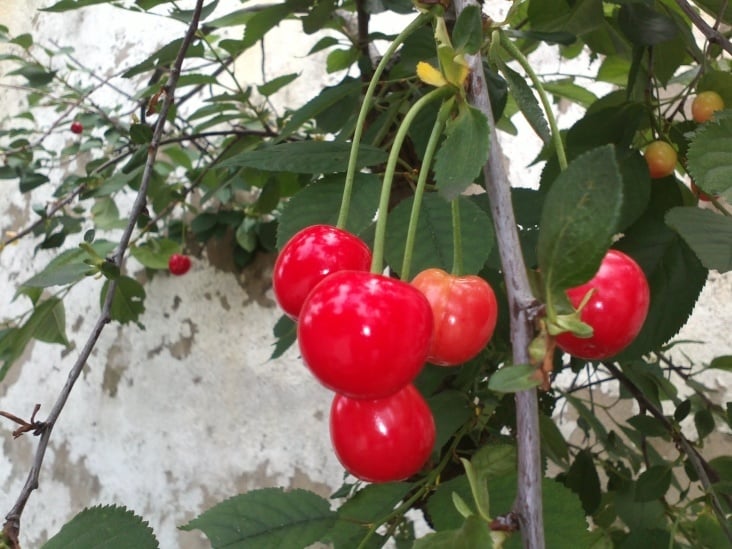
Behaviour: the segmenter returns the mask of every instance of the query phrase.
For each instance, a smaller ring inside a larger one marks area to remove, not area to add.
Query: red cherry
[[[559,334],[556,339],[558,346],[566,352],[576,357],[593,360],[600,360],[613,357],[633,341],[640,331],[646,318],[650,300],[650,290],[644,273],[634,260],[620,251],[610,250],[603,260],[598,271],[592,279],[583,285],[568,290],[567,294],[573,306],[577,307],[590,289],[596,290],[580,314],[581,320],[593,328],[593,335],[588,338],[580,338],[570,333]]]
[[[70,128],[70,131],[75,134],[81,134],[83,131],[83,126],[80,122],[76,121],[72,121]]]
[[[188,256],[176,253],[175,253],[170,256],[168,263],[169,270],[171,274],[178,276],[183,275],[188,272],[191,266],[191,260]]]
[[[483,279],[474,275],[454,276],[441,269],[433,268],[421,272],[413,280],[411,284],[422,292],[427,298],[432,308],[434,321],[434,334],[428,358],[429,362],[439,365],[448,366],[462,364],[477,355],[491,339],[497,322],[497,301],[491,286]]]
[[[294,235],[282,248],[275,263],[273,275],[273,289],[276,300],[285,313],[294,319],[298,317],[304,301],[310,292],[320,281],[333,272],[344,270],[356,270],[369,271],[371,262],[371,253],[368,247],[361,239],[350,233],[332,226],[322,225],[315,225],[306,228]]]
[[[308,296],[303,306],[298,325],[298,338],[300,350],[305,364],[322,384],[337,392],[353,398],[380,398],[396,392],[414,379],[425,363],[432,335],[432,311],[426,298],[419,290],[404,282],[384,276],[362,271],[340,271],[329,276],[320,282]]]
[[[356,477],[369,482],[389,482],[402,480],[419,472],[427,461],[433,449],[436,436],[434,418],[427,404],[417,389],[411,383],[395,394],[375,400],[352,399],[342,395],[336,395],[332,404],[330,416],[330,426],[331,440],[337,457],[346,470]]]

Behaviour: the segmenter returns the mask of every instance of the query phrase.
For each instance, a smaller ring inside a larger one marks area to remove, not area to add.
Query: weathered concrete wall
[[[146,283],[146,313],[141,320],[146,328],[110,326],[105,330],[52,436],[39,490],[32,497],[23,518],[23,537],[27,547],[34,547],[85,506],[112,502],[128,506],[151,521],[163,548],[195,548],[208,546],[196,533],[180,533],[175,528],[217,501],[240,492],[262,486],[306,487],[327,495],[342,482],[342,470],[331,452],[326,423],[330,397],[306,372],[293,349],[281,360],[268,362],[272,341],[271,328],[279,314],[273,305],[268,282],[273,258],[264,256],[239,276],[217,259],[215,248],[205,249],[189,274],[178,279],[162,273]],[[40,39],[73,45],[88,65],[105,75],[145,58],[156,45],[181,33],[184,27],[101,7],[59,15],[35,13],[35,7],[51,3],[39,0],[5,0],[0,6],[0,22],[11,26],[14,33],[33,31]],[[71,350],[34,342],[0,387],[0,409],[28,416],[36,402],[42,404],[41,416],[50,408],[98,313],[98,281],[87,280],[75,287],[66,302]],[[719,342],[717,352],[732,352],[729,329],[732,319],[729,301],[732,277],[715,276],[690,324],[679,337]],[[24,299],[12,300],[17,284],[44,265],[54,253],[33,253],[33,244],[25,241],[0,253],[0,316],[6,318],[26,310]],[[8,511],[24,480],[37,442],[28,436],[12,440],[13,424],[0,422],[3,450],[0,459],[0,512]],[[19,229],[32,219],[31,200],[19,193],[13,182],[2,182],[0,189],[0,229]],[[522,182],[534,180],[537,172],[523,167],[533,158],[537,147],[505,139],[513,179]],[[300,57],[308,47],[295,45],[291,27],[282,43],[299,56],[290,58],[298,70],[318,72]],[[236,67],[253,80],[260,80],[257,52]],[[19,96],[0,88],[0,104],[6,109],[18,108]],[[297,93],[305,100],[316,91],[306,80]],[[565,127],[577,113],[571,109],[561,121]],[[39,188],[32,201],[44,200],[47,191]],[[704,347],[704,355],[692,355],[699,360],[709,360],[711,351]],[[223,10],[240,2],[221,2]]]

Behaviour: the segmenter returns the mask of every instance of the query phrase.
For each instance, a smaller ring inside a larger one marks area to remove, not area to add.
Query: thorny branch
[[[510,186],[503,163],[503,155],[498,141],[484,73],[480,56],[467,56],[471,72],[469,94],[470,102],[488,118],[490,130],[490,142],[489,159],[483,170],[484,180],[490,204],[508,297],[511,323],[511,338],[514,364],[529,364],[528,348],[534,333],[532,318],[535,305],[535,300],[531,292],[519,240],[517,227],[511,199]],[[516,393],[517,440],[518,448],[518,494],[513,508],[518,517],[524,546],[531,549],[541,549],[545,548],[543,517],[542,488],[542,476],[537,391],[533,389]],[[458,16],[468,5],[478,5],[474,0],[456,0],[454,4]]]
[[[117,284],[117,280],[111,280],[108,291],[99,316],[76,361],[70,370],[67,380],[58,397],[41,430],[39,444],[27,480],[10,512],[6,516],[6,521],[3,528],[3,534],[13,549],[20,549],[19,537],[21,516],[31,494],[37,488],[41,468],[52,430],[83,368],[106,324],[110,323],[110,311]],[[165,125],[168,112],[173,102],[173,97],[187,49],[192,42],[198,27],[203,0],[197,0],[192,19],[182,43],[167,81],[165,97],[156,122],[145,165],[138,194],[132,208],[128,224],[125,229],[114,257],[115,264],[121,267],[136,221],[146,204],[146,192],[153,173],[153,168]]]

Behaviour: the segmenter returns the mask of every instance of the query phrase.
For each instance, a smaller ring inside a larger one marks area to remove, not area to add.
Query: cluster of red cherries
[[[431,455],[435,441],[435,423],[428,404],[412,383],[427,361],[445,366],[463,363],[479,352],[489,341],[495,328],[497,313],[496,298],[490,286],[478,276],[457,277],[437,269],[424,270],[411,283],[371,272],[372,252],[362,240],[347,231],[329,225],[313,225],[298,232],[283,247],[276,261],[273,276],[274,295],[283,311],[297,322],[297,337],[303,361],[319,382],[336,393],[330,411],[330,434],[335,453],[344,467],[356,477],[369,482],[387,482],[405,479],[420,471]]]

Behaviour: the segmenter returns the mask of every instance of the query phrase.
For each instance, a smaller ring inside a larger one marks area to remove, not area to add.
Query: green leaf
[[[338,509],[338,519],[335,525],[320,541],[332,543],[336,549],[351,549],[358,546],[368,531],[370,524],[383,518],[390,513],[399,502],[406,496],[412,485],[408,483],[369,484],[350,498]],[[384,536],[372,536],[374,542],[367,545],[368,549],[379,547],[386,541]]]
[[[187,531],[201,530],[209,540],[213,548],[234,547],[305,547],[319,540],[334,524],[337,514],[330,510],[330,505],[328,501],[309,491],[298,489],[286,492],[279,488],[264,488],[235,496],[216,505],[180,528]]]
[[[700,546],[705,549],[711,549],[724,547],[729,544],[729,539],[727,538],[716,517],[709,509],[705,509],[702,513],[698,514],[693,526]]]
[[[729,4],[727,0],[695,0],[695,3],[715,19],[720,18],[721,21],[727,24],[732,24],[732,5]]]
[[[33,313],[27,324],[32,326],[32,334],[34,338],[40,341],[65,345],[69,344],[66,334],[66,329],[65,310],[63,301],[56,297],[52,297],[35,306]]]
[[[604,21],[602,2],[590,0],[571,2],[564,0],[541,0],[543,1],[529,3],[528,12],[531,29],[549,32],[567,32],[574,35],[581,35],[589,32],[599,27]]]
[[[732,112],[704,125],[696,132],[689,146],[688,153],[688,170],[696,185],[704,192],[711,195],[719,195],[728,201],[732,201],[732,148]]]
[[[299,73],[290,73],[273,79],[264,84],[258,86],[257,88],[260,94],[267,97],[272,95],[298,78]]]
[[[543,505],[543,516],[545,527],[545,539],[547,548],[562,548],[583,549],[588,547],[589,536],[587,523],[581,503],[577,495],[560,483],[544,477],[542,481]],[[493,516],[499,516],[512,511],[516,495],[517,477],[512,475],[505,475],[492,480],[489,486]],[[504,544],[504,549],[518,549],[523,547],[520,535],[511,535]]]
[[[284,352],[294,344],[297,338],[297,324],[289,317],[285,315],[282,315],[275,324],[273,331],[276,340],[272,354],[269,359],[274,359],[278,358],[284,354]]]
[[[678,28],[672,18],[659,12],[645,4],[640,2],[631,2],[622,4],[618,16],[618,22],[621,30],[632,43],[639,46],[653,46],[672,39],[678,34]]]
[[[635,496],[636,501],[641,502],[646,502],[659,499],[663,497],[669,489],[673,475],[670,467],[666,465],[657,465],[649,468],[640,475],[636,483]]]
[[[451,37],[454,49],[459,53],[464,53],[473,54],[477,53],[481,46],[483,41],[482,16],[480,8],[476,5],[468,5],[459,15],[453,29]]]
[[[315,118],[337,105],[343,102],[347,104],[359,99],[362,83],[357,79],[347,78],[337,85],[332,87],[326,87],[319,94],[297,110],[292,115],[281,132],[278,139],[282,140],[290,135],[307,121]]]
[[[0,371],[0,381],[4,378],[11,365],[22,355],[27,345],[34,338],[45,342],[69,345],[65,332],[65,315],[63,303],[59,298],[52,297],[39,303],[34,301],[34,307],[33,311],[26,321],[19,327],[0,329],[0,360],[2,364]]]
[[[90,256],[83,249],[77,248],[62,252],[52,259],[43,270],[24,282],[20,287],[37,288],[44,288],[59,285],[69,284],[81,280],[90,269],[89,265],[82,261]],[[111,253],[116,247],[115,243],[105,240],[98,240],[91,245],[96,254],[100,257],[104,257]]]
[[[546,91],[557,97],[567,99],[577,104],[586,108],[597,100],[597,96],[585,87],[574,83],[572,79],[564,79],[544,83],[543,86]]]
[[[644,271],[651,291],[649,312],[639,335],[617,358],[626,359],[640,356],[661,346],[674,336],[687,321],[707,280],[707,271],[693,252],[678,234],[665,224],[664,217],[667,211],[682,202],[681,194],[675,186],[670,186],[667,180],[653,182],[651,199],[645,213],[629,228],[625,230],[625,236],[614,246],[632,257]]]
[[[493,444],[483,446],[476,451],[471,458],[471,462],[477,475],[479,475],[486,482],[490,480],[512,475],[516,473],[516,462],[517,456],[516,451],[516,447],[510,444],[500,443],[491,443]]]
[[[450,200],[458,196],[471,184],[475,181],[488,158],[489,146],[489,130],[485,116],[475,107],[464,105],[460,108],[458,115],[447,123],[445,131],[447,135],[436,154],[434,168],[434,174],[437,187],[440,193],[445,199]]]
[[[94,223],[96,228],[104,230],[111,230],[125,227],[128,222],[126,219],[120,219],[118,207],[112,197],[103,197],[96,200],[90,211]]]
[[[351,147],[349,143],[318,141],[302,141],[296,142],[283,143],[252,151],[247,151],[234,156],[221,163],[218,167],[252,167],[267,171],[287,171],[296,173],[315,174],[341,172],[346,172]],[[358,157],[357,168],[383,163],[386,159],[386,153],[380,149],[362,144],[358,151]]]
[[[538,101],[531,88],[523,77],[504,63],[500,63],[499,68],[505,77],[511,91],[513,98],[527,121],[545,144],[551,143],[551,133],[543,111]]]
[[[620,168],[623,184],[623,198],[620,217],[617,230],[621,231],[628,227],[642,215],[648,203],[651,192],[651,180],[645,160],[637,150],[630,149],[622,153],[620,147],[616,147],[616,159]]]
[[[22,193],[27,192],[44,184],[49,182],[49,178],[44,174],[33,172],[21,172],[19,179],[19,188]]]
[[[539,385],[540,381],[535,367],[527,364],[525,365],[514,365],[504,366],[491,375],[488,386],[490,390],[501,393],[512,393],[530,389]]]
[[[622,184],[613,148],[606,145],[577,157],[552,185],[546,198],[542,212],[538,245],[538,262],[545,281],[547,296],[560,300],[566,289],[580,285],[590,279],[597,271],[615,233],[621,210],[622,196]]]
[[[43,66],[35,64],[28,64],[6,74],[11,75],[19,75],[24,77],[27,81],[30,87],[38,88],[42,88],[51,83],[56,75],[57,71],[47,71]]]
[[[545,414],[540,414],[539,419],[541,448],[544,455],[559,465],[566,466],[569,460],[569,450],[567,442],[553,419]]]
[[[117,280],[117,286],[113,299],[110,313],[111,319],[124,324],[131,322],[138,322],[139,317],[144,311],[144,305],[145,291],[140,283],[131,277],[125,276],[120,276]],[[104,284],[100,296],[100,304],[103,304],[110,284],[108,279]]]
[[[654,417],[643,414],[638,414],[628,419],[628,423],[643,435],[647,437],[668,437],[668,431],[664,425],[659,420]],[[657,396],[654,394],[652,398],[657,400]]]
[[[62,0],[46,8],[40,8],[39,11],[57,12],[61,12],[73,10],[97,4],[108,3],[110,0]]]
[[[706,269],[717,270],[722,273],[732,270],[732,219],[715,213],[709,210],[690,207],[677,207],[669,210],[665,218],[667,224],[681,235],[684,240],[694,252]]]
[[[136,246],[130,246],[130,254],[146,268],[160,270],[168,270],[168,261],[171,255],[181,251],[181,246],[178,242],[165,238],[151,238],[146,241]]]
[[[650,530],[664,525],[664,506],[659,500],[655,500],[643,502],[635,500],[635,484],[629,484],[626,489],[616,492],[614,500],[616,510],[620,519],[633,530]]]
[[[463,424],[471,418],[473,411],[464,394],[456,390],[444,390],[428,398],[427,402],[432,412],[436,426],[436,440],[434,447],[437,451],[441,448]]]
[[[153,130],[149,125],[145,124],[132,124],[130,128],[130,138],[133,143],[140,145],[146,145],[152,141],[153,134]]]
[[[130,78],[161,66],[169,66],[175,59],[180,49],[183,42],[182,37],[174,40],[162,47],[143,61],[129,69],[121,75],[124,78]],[[204,46],[199,42],[194,42],[186,52],[186,58],[202,57],[204,54]]]
[[[31,34],[26,33],[17,36],[10,40],[10,43],[18,45],[22,48],[28,50],[33,44],[33,38]]]
[[[476,548],[489,549],[493,548],[493,541],[490,529],[487,523],[476,516],[469,516],[464,522],[461,528],[456,530],[448,530],[432,533],[415,541],[412,549],[472,549]]]
[[[328,55],[326,61],[326,69],[327,73],[332,73],[347,69],[354,63],[357,61],[359,55],[359,51],[355,46],[347,49],[333,49]]]
[[[583,448],[576,456],[563,481],[566,486],[579,496],[586,515],[592,515],[598,508],[601,501],[602,492],[599,478],[592,454],[589,450]]]
[[[722,70],[715,70],[711,68],[705,71],[698,83],[696,88],[697,92],[711,90],[717,92],[723,99],[724,103],[729,110],[732,105],[732,73]],[[728,6],[728,11],[732,16],[732,6]]]
[[[712,369],[717,369],[729,372],[732,372],[732,355],[726,355],[724,356],[715,357],[711,362],[708,367]]]
[[[715,428],[715,422],[714,417],[710,411],[706,409],[699,409],[694,415],[694,422],[698,435],[700,441],[713,432]]]
[[[461,475],[459,476],[439,483],[436,489],[427,502],[425,511],[430,523],[436,531],[447,530],[451,530],[460,528],[464,521],[464,517],[458,512],[453,503],[453,494],[456,494],[469,504],[473,496],[466,476]]]
[[[247,20],[242,47],[242,52],[255,44],[264,37],[266,33],[276,26],[293,12],[293,8],[289,2],[264,7]]]
[[[423,197],[417,229],[410,271],[413,276],[429,267],[438,267],[450,273],[452,269],[454,245],[452,230],[451,205],[436,193],[426,193]],[[480,271],[488,258],[493,247],[493,228],[490,218],[480,207],[467,197],[460,195],[460,221],[463,250],[463,274],[475,274]],[[396,273],[400,273],[404,254],[404,245],[408,231],[409,219],[414,199],[410,197],[402,202],[389,214],[385,247],[385,256],[388,263]]]
[[[277,245],[279,250],[298,231],[310,225],[321,224],[336,225],[344,186],[342,175],[326,177],[309,185],[292,197],[283,208],[278,228]],[[378,206],[380,187],[379,179],[371,174],[358,173],[355,180],[346,230],[361,236],[371,224]]]
[[[96,506],[82,511],[62,527],[60,531],[43,545],[43,549],[118,549],[124,547],[134,547],[138,549],[157,549],[159,545],[152,530],[146,521],[124,507],[116,506]]]
[[[470,485],[473,501],[480,517],[486,520],[490,520],[490,501],[486,483],[483,475],[479,475],[474,468],[471,462],[465,458],[460,458],[465,470],[466,476]],[[465,516],[467,505],[461,505],[456,505],[459,512]],[[456,501],[462,501],[462,498],[452,498]]]

